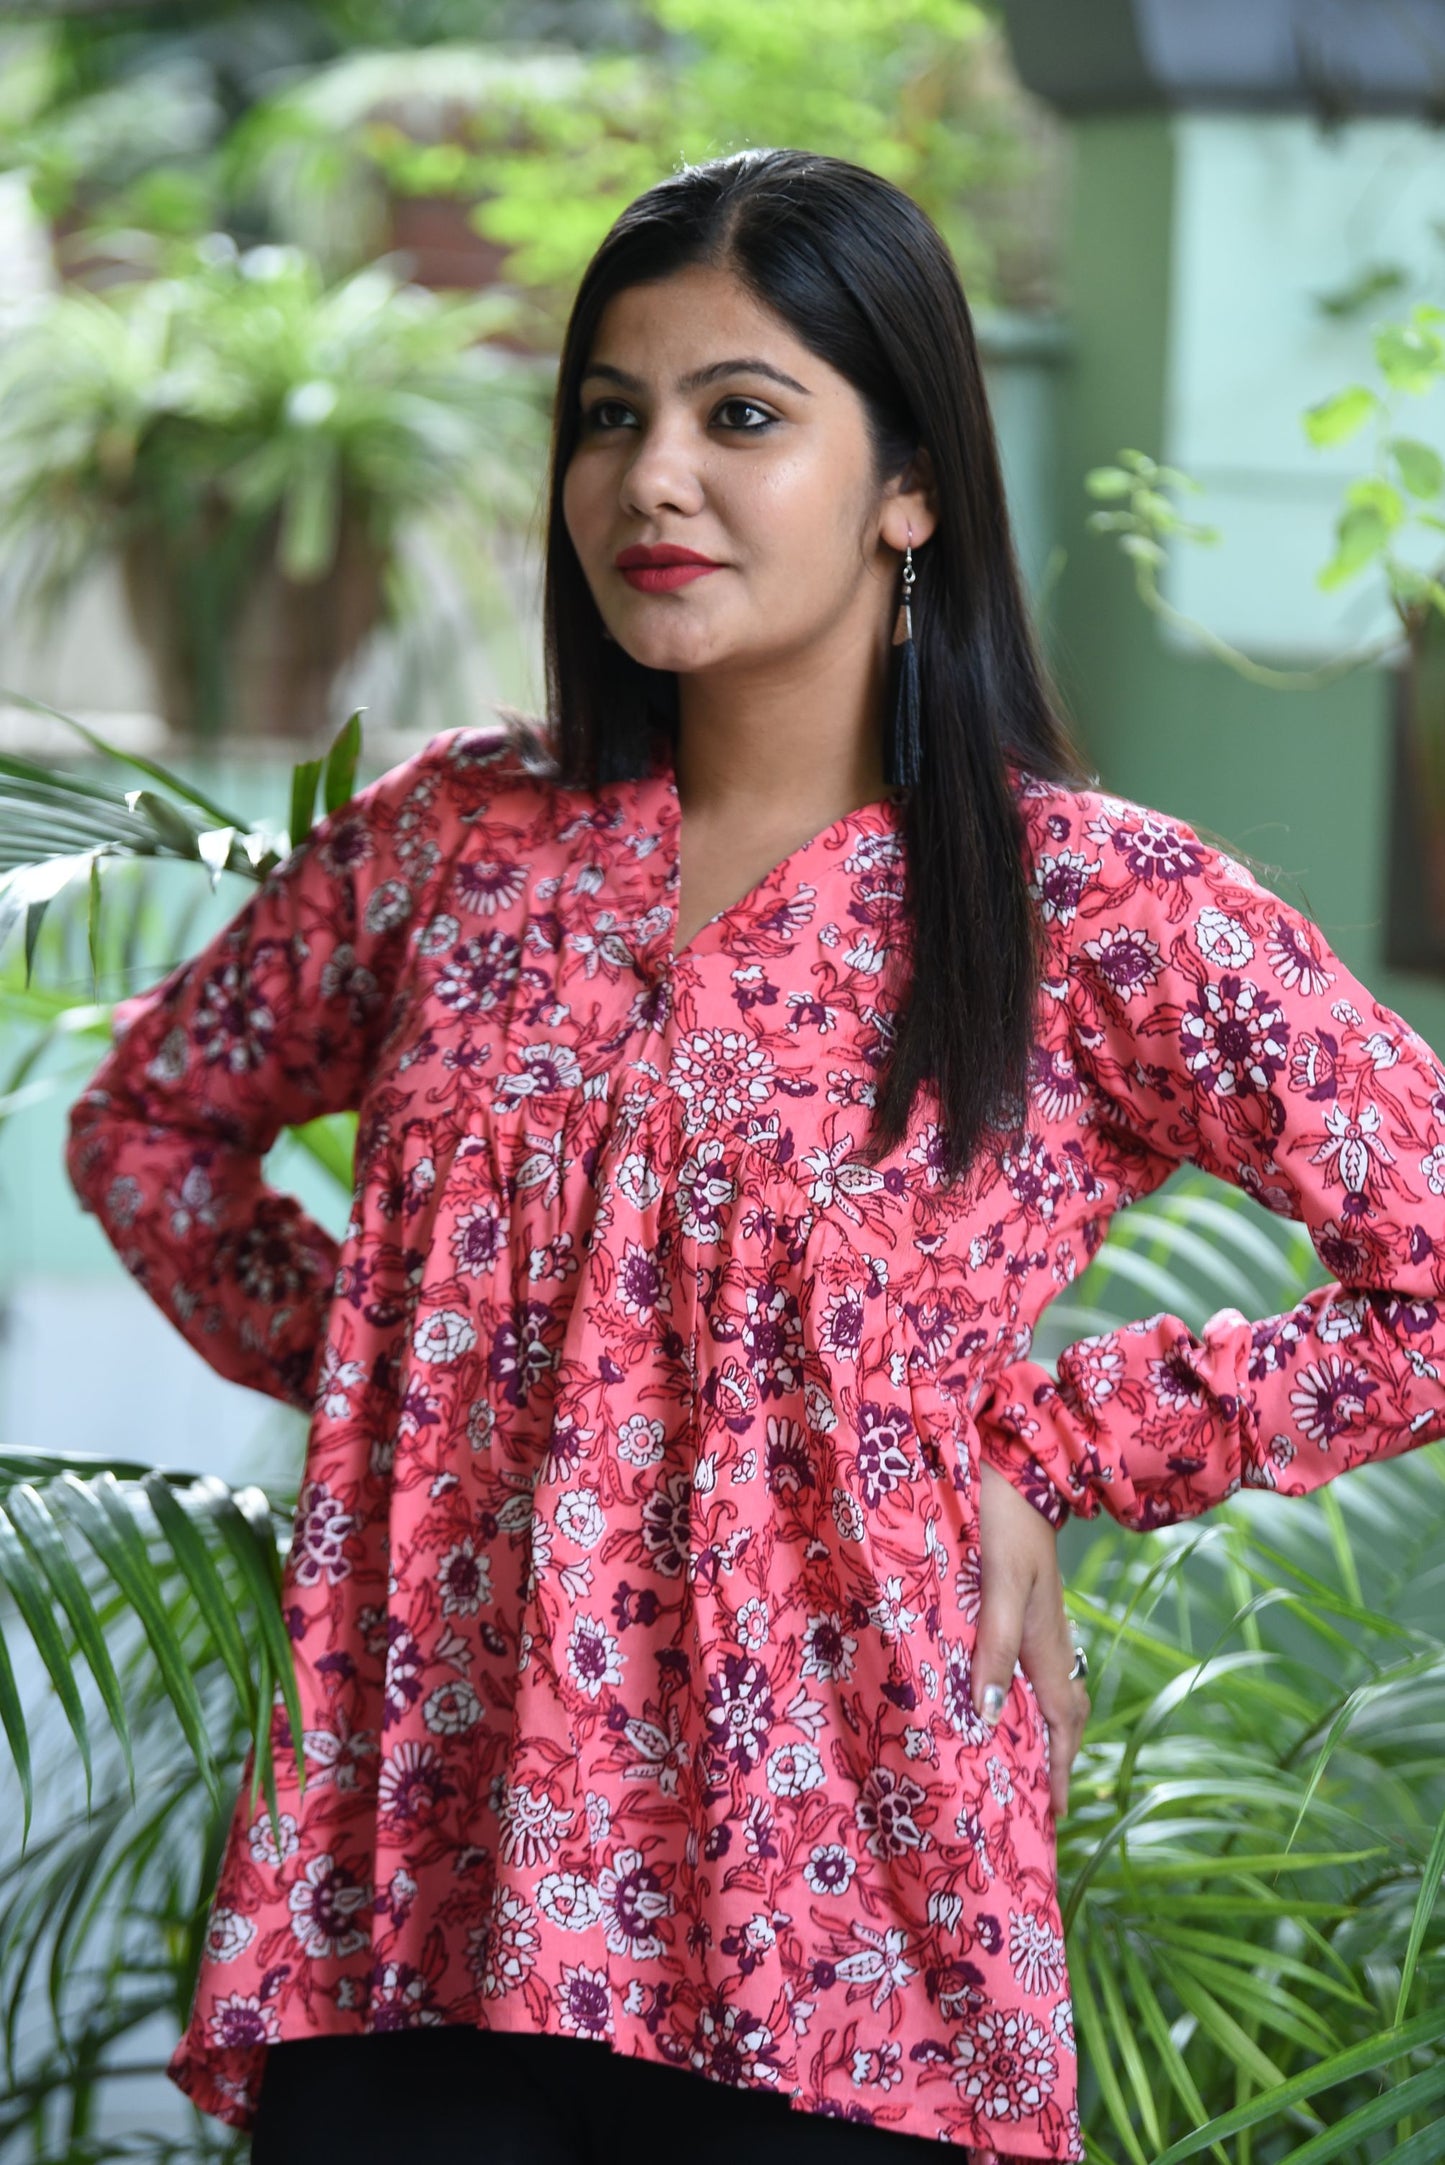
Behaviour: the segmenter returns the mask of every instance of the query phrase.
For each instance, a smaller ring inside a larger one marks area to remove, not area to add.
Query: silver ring
[[[1085,1648],[1076,1641],[1073,1648],[1074,1661],[1069,1673],[1069,1680],[1073,1681],[1086,1678],[1088,1673],[1088,1660]]]

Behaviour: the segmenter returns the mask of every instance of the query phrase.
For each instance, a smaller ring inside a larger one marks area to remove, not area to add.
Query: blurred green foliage
[[[222,228],[242,241],[297,240],[339,274],[388,246],[390,205],[396,194],[453,197],[474,208],[476,229],[506,250],[505,275],[537,294],[541,331],[552,333],[585,260],[625,202],[675,166],[750,144],[795,144],[851,158],[897,180],[938,220],[977,299],[997,298],[1001,279],[1034,277],[1047,250],[1029,193],[1047,159],[1043,123],[1010,74],[992,8],[965,0],[545,0],[426,0],[412,8],[367,1],[247,6],[208,4],[103,10],[72,21],[38,9],[0,34],[0,166],[25,169],[36,201],[78,261],[84,252],[73,231],[184,236]]]

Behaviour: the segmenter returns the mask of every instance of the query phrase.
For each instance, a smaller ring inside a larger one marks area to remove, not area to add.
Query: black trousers
[[[729,2087],[692,2072],[616,2053],[590,2041],[451,2026],[281,2042],[267,2053],[252,2149],[252,2165],[315,2165],[332,2157],[341,2165],[567,2165],[790,2165],[917,2165],[945,2154],[962,2165],[971,2152],[827,2115],[798,2112],[770,2092]]]

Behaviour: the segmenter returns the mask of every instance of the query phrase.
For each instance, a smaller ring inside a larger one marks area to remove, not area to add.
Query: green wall
[[[1074,358],[1060,377],[1055,526],[1067,558],[1050,600],[1047,633],[1053,665],[1091,763],[1107,787],[1194,821],[1252,859],[1273,889],[1314,918],[1347,966],[1445,1052],[1445,985],[1431,977],[1387,971],[1381,961],[1392,674],[1373,668],[1314,692],[1282,692],[1251,685],[1219,661],[1172,647],[1134,591],[1132,569],[1110,536],[1089,533],[1083,475],[1129,446],[1168,461],[1173,298],[1190,267],[1175,260],[1177,122],[1165,113],[1087,118],[1074,126],[1075,179],[1067,302]],[[1220,323],[1219,338],[1244,335],[1239,325]]]

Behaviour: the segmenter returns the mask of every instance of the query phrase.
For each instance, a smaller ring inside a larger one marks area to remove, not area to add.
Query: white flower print
[[[314,1586],[324,1579],[333,1586],[351,1575],[352,1564],[346,1550],[349,1539],[357,1532],[361,1521],[347,1510],[322,1480],[307,1480],[302,1486],[298,1498],[290,1561],[293,1575],[299,1585]]]
[[[368,896],[363,915],[364,929],[373,936],[383,935],[406,921],[412,911],[412,894],[406,883],[395,877],[380,883]]]
[[[682,1104],[687,1132],[697,1134],[710,1125],[737,1119],[773,1094],[774,1063],[767,1052],[741,1031],[714,1028],[694,1031],[682,1039],[674,1052],[667,1080]]]
[[[1109,993],[1127,1004],[1136,997],[1148,997],[1162,971],[1162,957],[1158,945],[1141,929],[1122,924],[1101,931],[1092,939],[1082,943],[1082,952],[1093,964],[1098,978]]]
[[[961,1617],[967,1623],[976,1624],[981,1610],[982,1593],[981,1584],[981,1550],[975,1546],[963,1550],[955,1575],[954,1590]]]
[[[503,1860],[510,1864],[520,1863],[530,1868],[549,1862],[564,1839],[575,1815],[571,1810],[562,1810],[547,1791],[524,1784],[508,1785],[502,1809],[500,1850]]]
[[[618,1455],[624,1462],[639,1468],[651,1466],[661,1460],[665,1450],[665,1427],[661,1420],[649,1419],[644,1413],[627,1416],[619,1427]]]
[[[383,1820],[395,1826],[421,1827],[433,1822],[447,1795],[454,1794],[453,1786],[446,1781],[443,1758],[435,1745],[407,1738],[384,1759],[377,1782],[378,1811]]]
[[[437,1688],[423,1701],[422,1714],[426,1726],[433,1734],[446,1735],[459,1734],[473,1727],[483,1718],[483,1708],[475,1690],[464,1680],[456,1679]]]
[[[1054,2089],[1057,2066],[1054,2044],[1049,2032],[1025,2009],[989,2008],[977,2014],[970,2029],[955,2037],[953,2047],[953,2079],[961,2095],[984,2120],[1013,2123],[1039,2114]]]
[[[856,1224],[863,1220],[852,1198],[876,1195],[884,1185],[882,1172],[859,1161],[854,1154],[856,1146],[851,1138],[845,1138],[831,1149],[819,1146],[803,1155],[802,1162],[812,1176],[809,1186],[810,1200],[823,1209],[835,1209]]]
[[[211,2045],[219,2051],[243,2050],[279,2041],[279,2021],[275,2008],[262,2002],[258,1994],[234,1993],[217,1998],[206,2025],[206,2034]]]
[[[1045,922],[1067,926],[1073,922],[1090,880],[1101,871],[1101,863],[1076,850],[1061,850],[1051,854],[1040,854],[1036,859],[1031,891],[1039,905],[1039,912]]]
[[[444,1365],[456,1360],[476,1345],[476,1331],[470,1320],[458,1310],[440,1310],[418,1319],[414,1329],[412,1341],[413,1349],[421,1360],[430,1364]]]
[[[218,1906],[212,1911],[206,1934],[205,1949],[207,1960],[221,1964],[229,1964],[239,1959],[256,1936],[256,1926],[253,1918],[233,1908]]]
[[[1255,951],[1254,941],[1239,920],[1217,906],[1207,906],[1199,911],[1194,926],[1195,945],[1206,961],[1223,968],[1240,968],[1251,960]]]
[[[704,2006],[699,2015],[690,2057],[693,2067],[715,2080],[739,2087],[776,2083],[779,2069],[771,2055],[774,2048],[773,2034],[766,2024],[739,2007],[717,2003]]]
[[[1086,1403],[1097,1408],[1113,1395],[1124,1373],[1123,1354],[1099,1337],[1078,1340],[1070,1349],[1069,1377]]]
[[[606,1523],[598,1493],[588,1486],[565,1492],[559,1500],[555,1514],[558,1530],[575,1545],[588,1550],[595,1547],[605,1533]]]
[[[846,1849],[836,1844],[825,1844],[814,1848],[804,1867],[804,1878],[810,1890],[818,1896],[830,1896],[846,1893],[856,1872],[856,1861]]]
[[[1065,1948],[1063,1939],[1045,1914],[1029,1910],[1021,1912],[1010,1909],[1009,1925],[1009,1958],[1014,1976],[1022,1991],[1032,1996],[1053,1996],[1062,1990],[1065,1977]]]
[[[469,1535],[449,1549],[439,1562],[437,1576],[442,1595],[442,1614],[474,1616],[483,1604],[492,1600],[491,1561],[485,1553],[478,1555],[475,1542]]]
[[[498,1110],[510,1111],[520,1104],[549,1094],[580,1089],[584,1079],[580,1064],[571,1048],[557,1042],[542,1042],[515,1048],[513,1053],[521,1062],[520,1070],[503,1076],[496,1087]]]
[[[319,1727],[303,1731],[303,1747],[306,1759],[315,1762],[314,1770],[308,1767],[307,1784],[318,1788],[329,1784],[346,1793],[358,1787],[362,1761],[378,1753],[376,1736],[367,1730],[352,1730],[343,1705],[337,1705],[334,1716],[335,1728]]]
[[[802,1675],[817,1677],[825,1681],[846,1681],[852,1674],[858,1641],[845,1630],[842,1618],[837,1612],[831,1611],[809,1616],[804,1636]]]
[[[887,965],[887,950],[881,941],[869,934],[861,934],[844,952],[841,959],[849,970],[866,977],[880,977]]]
[[[880,2011],[916,1974],[915,1966],[905,1958],[909,1940],[904,1929],[896,1927],[877,1929],[855,1918],[849,1928],[854,1941],[861,1943],[857,1952],[843,1956],[835,1964],[838,1975],[851,1985],[873,1986],[870,2000],[874,2011]]]
[[[333,1856],[326,1852],[310,1860],[288,1894],[292,1932],[310,1960],[332,1960],[355,1953],[369,1943],[371,1933],[364,1922],[356,1922],[356,1913],[371,1902],[371,1887],[337,1863]]]
[[[658,1874],[639,1849],[623,1849],[598,1876],[598,1890],[601,1899],[605,1941],[610,1952],[637,1962],[656,1961],[664,1950],[664,1942],[656,1927],[672,1913],[673,1903]]]
[[[927,1803],[927,1793],[911,1777],[881,1766],[874,1768],[865,1779],[855,1806],[855,1821],[866,1842],[870,1854],[883,1861],[899,1858],[925,1845],[926,1836],[917,1819],[918,1810]]]
[[[639,1756],[629,1771],[629,1778],[657,1780],[661,1794],[668,1796],[676,1794],[681,1771],[691,1762],[691,1745],[683,1735],[679,1713],[675,1706],[669,1709],[667,1730],[641,1717],[634,1717],[626,1723],[624,1734]]]
[[[537,1907],[555,1928],[579,1933],[590,1930],[601,1918],[602,1898],[597,1888],[590,1880],[575,1872],[558,1872],[547,1875],[539,1883],[536,1890]]]
[[[1304,998],[1312,998],[1322,993],[1334,982],[1336,973],[1325,966],[1309,933],[1296,923],[1278,919],[1265,940],[1265,954],[1280,982]]]
[[[317,1388],[317,1402],[319,1409],[329,1420],[345,1420],[351,1418],[352,1409],[349,1393],[365,1381],[366,1371],[363,1363],[343,1359],[333,1343],[325,1347]]]
[[[495,1889],[485,1923],[469,1931],[468,1965],[485,1997],[498,1999],[522,1985],[535,1967],[540,1940],[535,1913],[520,1893],[499,1884]]]
[[[611,1829],[611,1808],[608,1799],[600,1793],[589,1790],[585,1793],[584,1803],[589,1841],[593,1847],[600,1847],[608,1840]]]
[[[1379,1385],[1363,1371],[1339,1355],[1331,1354],[1321,1361],[1306,1365],[1299,1373],[1290,1395],[1290,1407],[1303,1435],[1327,1452],[1335,1438],[1353,1428],[1369,1414],[1371,1398],[1378,1392]]]
[[[805,1743],[785,1743],[775,1748],[766,1761],[766,1775],[769,1789],[775,1795],[785,1798],[794,1798],[805,1794],[823,1783],[825,1776],[820,1756],[812,1745]]]
[[[768,1643],[770,1622],[767,1602],[753,1596],[740,1607],[735,1620],[735,1635],[738,1643],[745,1651],[756,1652]]]
[[[936,1888],[929,1896],[927,1908],[928,1922],[950,1933],[956,1933],[963,1911],[963,1897],[955,1891]]]
[[[508,1215],[491,1202],[482,1202],[464,1209],[458,1213],[449,1242],[459,1275],[478,1277],[489,1275],[505,1251],[510,1222]]]
[[[670,1314],[672,1307],[672,1294],[664,1268],[655,1252],[642,1243],[627,1239],[617,1268],[615,1295],[623,1311],[631,1320],[647,1324],[654,1323],[658,1317]]]
[[[278,1815],[280,1838],[279,1848],[269,1812],[265,1813],[252,1824],[248,1831],[248,1844],[252,1857],[258,1864],[275,1866],[295,1853],[299,1845],[298,1822],[293,1814],[283,1812]]]
[[[1376,1193],[1385,1167],[1396,1162],[1382,1136],[1383,1119],[1378,1105],[1365,1102],[1353,1117],[1336,1103],[1325,1108],[1326,1138],[1310,1162],[1331,1165],[1334,1176],[1348,1193],[1362,1197]]]
[[[834,1487],[831,1505],[835,1527],[841,1539],[850,1542],[861,1542],[864,1536],[865,1524],[862,1506],[856,1498],[840,1487]]]
[[[646,1154],[634,1152],[627,1155],[616,1168],[614,1178],[617,1190],[634,1210],[642,1211],[651,1207],[663,1191],[662,1175]]]
[[[724,1214],[737,1197],[738,1183],[727,1170],[724,1144],[720,1138],[707,1137],[682,1161],[676,1176],[678,1206],[683,1233],[703,1246],[715,1244],[721,1237]]]
[[[885,1639],[906,1637],[910,1634],[918,1620],[917,1612],[909,1609],[903,1598],[903,1581],[901,1575],[891,1575],[886,1578],[878,1599],[869,1612],[869,1620]]]

